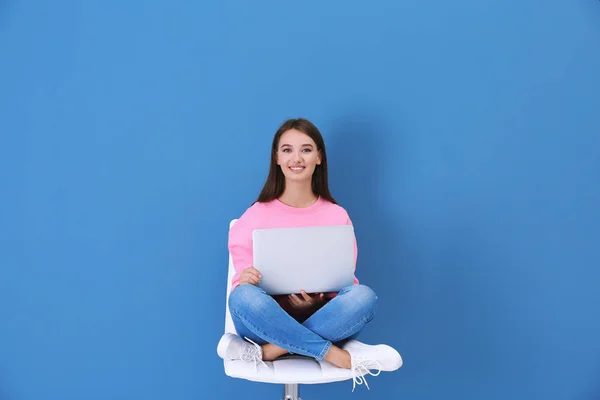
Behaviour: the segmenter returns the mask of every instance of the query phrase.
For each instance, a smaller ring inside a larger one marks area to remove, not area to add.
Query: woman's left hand
[[[321,304],[324,300],[324,293],[320,293],[309,295],[303,289],[301,292],[301,297],[295,294],[288,295],[290,305],[296,309],[307,309],[316,307]]]

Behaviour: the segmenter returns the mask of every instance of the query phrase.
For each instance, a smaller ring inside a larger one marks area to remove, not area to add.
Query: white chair
[[[274,361],[267,361],[268,368],[259,363],[255,367],[254,363],[246,363],[240,360],[224,360],[224,366],[225,374],[231,377],[245,379],[251,381],[284,385],[284,400],[299,400],[299,384],[315,384],[335,382],[353,379],[352,370],[339,368],[324,360],[320,362],[312,358],[299,355],[285,355]],[[231,255],[229,255],[229,263],[227,283],[225,334],[237,334],[230,314],[228,302],[231,288],[231,280],[235,273]],[[230,228],[238,220],[234,219],[230,224]]]

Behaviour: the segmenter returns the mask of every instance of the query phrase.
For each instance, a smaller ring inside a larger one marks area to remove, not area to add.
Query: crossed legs
[[[364,285],[353,285],[343,289],[338,295],[302,323],[297,321],[282,309],[276,301],[261,289],[253,285],[239,285],[229,296],[229,307],[233,321],[239,336],[247,338],[262,346],[263,360],[269,361],[289,352],[312,357],[319,361],[324,359],[340,367],[350,368],[350,355],[335,344],[356,335],[375,315],[378,299],[373,290]]]

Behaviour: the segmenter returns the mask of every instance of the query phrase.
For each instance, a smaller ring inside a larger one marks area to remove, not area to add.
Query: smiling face
[[[283,134],[280,138],[276,154],[277,158],[277,163],[280,167],[287,181],[298,181],[311,180],[316,166],[321,164],[321,156],[316,144],[308,135],[300,131],[294,129],[290,129]]]

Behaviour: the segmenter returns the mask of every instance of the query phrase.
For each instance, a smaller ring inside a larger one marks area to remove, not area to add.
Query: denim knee
[[[359,284],[347,288],[346,296],[350,297],[355,302],[359,304],[361,308],[372,311],[374,313],[378,306],[378,299],[377,295],[374,290],[369,287],[365,285]]]
[[[236,315],[252,313],[255,312],[260,313],[264,311],[267,305],[265,302],[268,301],[266,293],[261,289],[256,286],[249,284],[238,285],[230,294],[228,302],[229,302],[229,308],[231,313]]]

